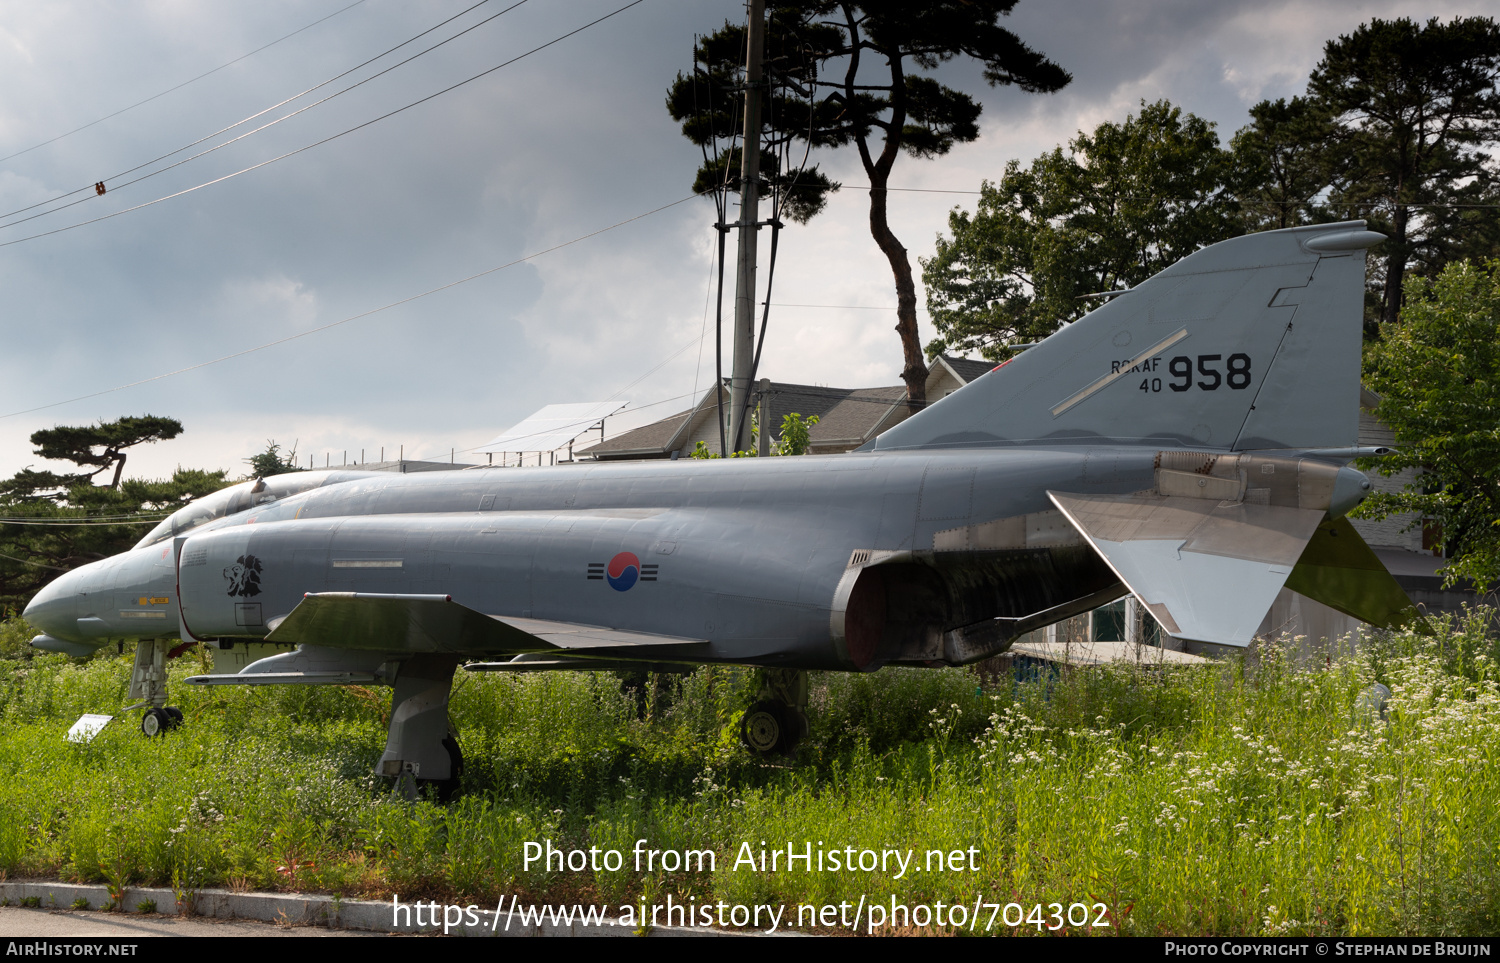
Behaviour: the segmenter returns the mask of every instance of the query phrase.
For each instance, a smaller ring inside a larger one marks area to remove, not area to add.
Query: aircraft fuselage
[[[47,635],[74,643],[152,637],[261,639],[309,593],[345,592],[445,596],[488,615],[578,623],[703,641],[674,658],[812,668],[870,669],[892,662],[968,661],[943,650],[942,633],[995,618],[1017,619],[1109,592],[1118,582],[1046,499],[1046,489],[1121,494],[1151,487],[1154,452],[1138,448],[1083,447],[874,453],[754,459],[597,464],[416,474],[364,473],[233,515],[64,575],[42,591],[26,614]],[[355,649],[369,646],[360,638],[339,638],[323,644]],[[845,629],[846,615],[881,624]]]

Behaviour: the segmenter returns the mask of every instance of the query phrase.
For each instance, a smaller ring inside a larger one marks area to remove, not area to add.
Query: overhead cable
[[[57,571],[64,572],[69,571],[69,569],[45,564],[20,558],[6,554],[0,553],[0,557],[12,561],[25,565]]]
[[[73,224],[0,243],[1,248],[67,231],[146,208],[176,198],[253,171],[327,143],[367,127],[450,92],[556,44],[645,1],[633,0],[614,11],[569,32],[497,65],[424,97],[350,128],[307,145],[239,170],[168,195],[108,214]]]
[[[1371,208],[1389,204],[1395,206],[1417,209],[1427,208],[1444,209],[1500,209],[1500,204],[1479,203],[1393,202],[1387,199],[1376,198],[1371,200],[1343,206]],[[984,191],[974,190],[904,188],[880,188],[868,187],[872,191],[955,194],[968,195],[981,195]],[[1196,201],[1207,199],[1200,196],[1190,196],[1172,197],[1152,194],[1148,195],[1109,195],[1108,200]],[[1253,202],[1257,204],[1273,204],[1283,206],[1294,206],[1311,202],[1313,198],[1276,200],[1272,199],[1260,199]],[[994,193],[1014,194],[1021,191],[1000,191],[998,187],[993,189]]]
[[[151,515],[139,515],[127,517],[98,519],[86,517],[72,519],[0,518],[0,525],[55,527],[67,527],[148,524],[158,522],[167,517],[170,513]]]
[[[356,0],[354,2],[260,47],[215,68],[128,106],[120,109],[74,129],[0,158],[1,163],[30,152],[82,131],[196,82],[265,50],[353,8],[366,0]]]
[[[684,398],[692,397],[697,393],[684,393],[631,408],[627,410],[632,413],[680,400]],[[514,436],[513,440],[519,441],[530,438],[553,434],[552,429],[546,429],[524,435]],[[454,453],[470,454],[488,446],[488,443],[464,449],[453,449]],[[508,449],[506,453],[513,451],[520,453],[533,453],[538,449]],[[579,436],[594,429],[587,427],[579,431]],[[622,409],[613,416],[614,417],[627,409]],[[554,451],[560,449],[544,449],[544,451]]]
[[[490,0],[480,1],[415,36],[337,75],[210,134],[96,183],[10,212],[0,217],[9,217],[81,193],[85,196],[69,203],[0,226],[7,228],[68,208],[103,195],[107,189],[119,190],[176,168],[235,143],[321,105],[405,65],[509,12],[528,0],[519,0],[495,14],[409,57],[351,85],[266,123],[178,161],[122,183],[110,183],[236,128],[359,70],[477,8]]]

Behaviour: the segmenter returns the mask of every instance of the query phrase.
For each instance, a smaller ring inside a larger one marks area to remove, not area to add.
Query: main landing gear
[[[154,737],[183,724],[183,714],[177,707],[165,706],[167,698],[167,681],[165,663],[170,656],[174,640],[166,639],[146,639],[138,642],[128,695],[130,699],[139,700],[133,708],[149,706],[143,716],[140,729],[147,737]]]
[[[375,770],[378,775],[395,778],[397,793],[416,800],[422,789],[430,787],[440,802],[446,802],[457,792],[463,770],[463,756],[448,724],[448,704],[453,674],[459,662],[458,657],[438,655],[417,655],[405,660],[397,671],[386,748]]]
[[[744,714],[741,721],[741,740],[751,752],[764,757],[776,755],[793,756],[798,743],[808,734],[809,726],[805,712],[808,698],[807,673],[801,670],[777,669],[763,669],[762,684],[758,699]]]

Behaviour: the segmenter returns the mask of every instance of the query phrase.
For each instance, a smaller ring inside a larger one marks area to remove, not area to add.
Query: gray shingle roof
[[[943,359],[965,383],[971,382],[996,367],[996,362],[963,358],[943,354]]]
[[[623,433],[587,449],[588,454],[616,454],[665,451],[674,436],[692,414],[690,410],[675,414],[656,422]]]
[[[853,389],[771,382],[768,425],[773,437],[779,436],[784,416],[796,412],[806,418],[817,415],[819,422],[809,433],[814,447],[859,444],[903,416],[903,412],[893,410],[905,399],[906,391],[903,385]],[[621,434],[587,450],[590,455],[607,457],[666,455],[680,431],[697,410],[713,406],[713,391],[711,387],[696,407]]]

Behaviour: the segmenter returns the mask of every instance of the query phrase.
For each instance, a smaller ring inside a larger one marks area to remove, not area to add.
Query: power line
[[[613,400],[644,380],[677,357],[689,348],[702,344],[703,338],[700,334],[700,337],[690,340],[674,351],[661,361],[633,381],[618,389],[604,400]]]
[[[407,64],[509,12],[528,0],[518,0],[512,5],[417,53],[358,82],[253,129],[171,164],[126,182],[114,185],[114,191],[130,186],[171,170],[272,127],[281,122],[319,106]],[[108,188],[108,183],[147,167],[251,121],[365,67],[481,6],[490,0],[480,1],[428,29],[337,75],[225,127],[157,157],[99,181]],[[8,217],[82,193],[87,195],[72,202],[0,226],[6,229],[102,196],[96,183],[12,211],[0,217]]]
[[[82,227],[164,202],[258,169],[332,141],[367,127],[454,90],[569,38],[645,1],[633,0],[614,11],[528,51],[443,89],[350,128],[307,145],[220,177],[168,195],[105,215],[51,230],[0,243],[0,248]]]
[[[1456,203],[1397,202],[1386,199],[1375,199],[1350,206],[1370,208],[1387,205],[1416,209],[1427,208],[1456,209],[1500,209],[1500,204]],[[1109,195],[1106,200],[1189,201],[1205,200],[1203,196],[1187,196],[1171,197],[1159,195]],[[881,190],[889,192],[906,192],[975,195],[985,192],[976,190],[897,188],[879,188],[869,187],[868,190]],[[1311,202],[1315,198],[1276,200],[1262,198],[1247,202],[1253,204],[1272,204],[1284,206],[1293,206]],[[1001,191],[997,187],[991,192],[1004,195],[1019,193],[1038,193],[1033,191]]]
[[[129,383],[60,401],[0,415],[0,420],[77,402],[153,382],[243,356],[295,340],[394,308],[525,262],[583,241],[687,202],[700,195],[693,194],[586,234],[480,272],[346,318],[216,358]]]
[[[69,571],[69,569],[45,564],[24,559],[2,553],[0,553],[0,558],[2,558],[26,565],[63,572]]]
[[[629,409],[630,412],[635,412],[695,396],[697,392],[692,392],[674,396],[645,404]],[[553,433],[551,429],[537,431],[527,435],[515,436],[515,440],[519,441],[529,438]],[[487,442],[467,449],[454,449],[458,453],[470,453],[489,446]],[[534,449],[508,449],[506,453],[515,450],[518,454],[531,451],[537,451]],[[585,428],[578,433],[581,435],[593,429]],[[559,449],[547,449],[554,451]],[[581,449],[586,451],[591,449]]]
[[[196,82],[265,50],[353,8],[365,2],[365,0],[356,0],[348,5],[306,25],[282,37],[195,77],[67,132],[6,156],[0,158],[0,163],[4,162],[82,131]]]
[[[771,305],[775,307],[801,308],[843,309],[864,310],[896,311],[897,307],[893,305],[887,306],[845,305],[798,303],[785,303],[775,302]],[[926,310],[925,306],[917,305],[918,310]]]
[[[77,520],[57,519],[53,520],[29,518],[0,518],[0,525],[34,526],[47,527],[68,527],[116,525],[150,524],[169,517],[171,512],[152,515],[86,517]]]

